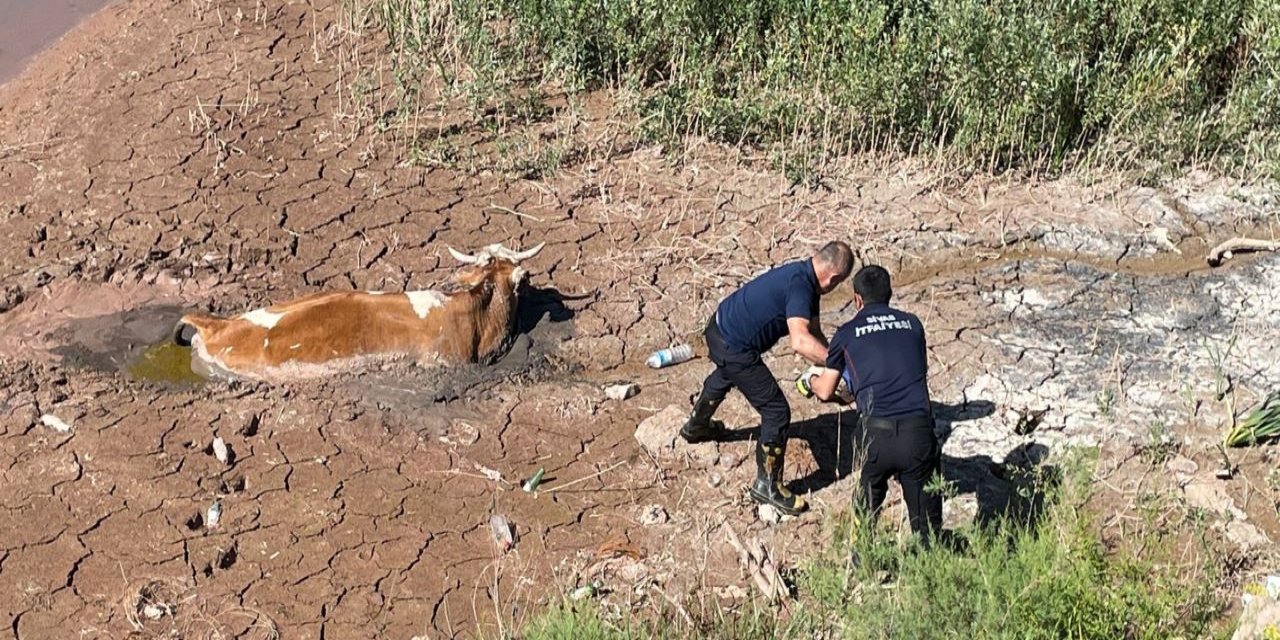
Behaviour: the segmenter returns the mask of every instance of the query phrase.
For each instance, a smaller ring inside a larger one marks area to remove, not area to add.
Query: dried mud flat
[[[929,327],[934,392],[947,428],[946,467],[962,494],[948,505],[948,520],[990,516],[1017,500],[1004,468],[1080,443],[1104,446],[1102,477],[1120,499],[1145,481],[1212,512],[1223,549],[1265,567],[1280,525],[1267,501],[1247,499],[1272,467],[1270,447],[1248,453],[1233,481],[1216,481],[1213,449],[1224,414],[1215,379],[1226,376],[1242,407],[1280,385],[1280,258],[1258,255],[1208,271],[1202,257],[1213,243],[1241,232],[1270,237],[1278,206],[1269,192],[1191,178],[1166,190],[1071,184],[942,183],[923,171],[853,172],[829,191],[798,192],[770,174],[709,157],[672,169],[653,148],[628,151],[568,168],[544,182],[400,166],[376,140],[351,135],[339,121],[336,2],[120,2],[85,23],[0,91],[0,619],[16,637],[460,638],[510,629],[557,594],[598,578],[611,604],[642,609],[742,601],[749,588],[721,526],[763,541],[784,564],[823,544],[823,516],[846,507],[855,465],[846,418],[797,398],[791,472],[816,505],[812,514],[773,527],[761,522],[741,491],[752,474],[747,441],[687,449],[635,434],[640,423],[669,434],[706,369],[705,359],[654,373],[639,364],[651,349],[695,335],[715,301],[762,266],[799,255],[836,232],[899,274],[899,296]],[[444,247],[543,242],[513,356],[493,370],[425,372],[395,366],[318,385],[168,387],[131,380],[118,369],[146,343],[162,339],[178,309],[194,306],[225,313],[324,288],[399,289],[430,286],[451,269]],[[1176,465],[1152,475],[1135,460],[1152,424],[1167,424],[1183,445]],[[489,529],[493,514],[515,523],[516,547],[500,553]],[[601,386],[624,378],[641,384],[641,395],[623,402],[605,399]],[[735,397],[722,412],[730,424],[750,425],[751,410]],[[540,466],[547,470],[542,492],[524,493],[518,484]],[[829,329],[850,313],[838,295],[824,306]],[[798,359],[780,352],[772,358],[780,378],[800,371]],[[214,436],[231,446],[227,463],[212,454]],[[217,499],[223,515],[211,528],[206,510]],[[1014,433],[1031,415],[1039,426],[1028,436]],[[69,432],[41,422],[55,415]]]

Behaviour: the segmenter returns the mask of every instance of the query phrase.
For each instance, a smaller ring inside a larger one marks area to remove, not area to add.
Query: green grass
[[[800,567],[791,617],[782,623],[766,604],[684,625],[673,615],[654,620],[632,619],[612,620],[594,603],[553,605],[523,629],[520,637],[529,639],[734,638],[1012,638],[1209,638],[1217,631],[1211,626],[1222,611],[1215,596],[1219,573],[1209,560],[1188,560],[1174,541],[1175,531],[1152,522],[1139,533],[1127,533],[1125,550],[1107,549],[1085,502],[1090,498],[1090,466],[1076,461],[1062,474],[1040,474],[1044,505],[1034,523],[1023,517],[1002,519],[958,532],[968,550],[922,549],[915,543],[866,526],[854,530],[847,521],[832,523],[836,544]],[[1181,533],[1202,533],[1203,524],[1188,516],[1181,524]],[[1043,479],[1060,475],[1062,482],[1052,486]],[[855,565],[848,560],[852,549],[861,560]]]
[[[1060,171],[1076,168],[1139,168],[1146,172],[1204,166],[1249,176],[1280,176],[1280,3],[1267,0],[644,0],[376,0],[368,17],[388,34],[397,60],[397,79],[406,96],[417,96],[424,78],[440,79],[479,105],[515,87],[554,86],[576,91],[603,88],[627,99],[648,139],[677,146],[689,134],[750,147],[774,149],[774,164],[798,182],[811,181],[829,159],[866,151],[937,155],[970,170]]]

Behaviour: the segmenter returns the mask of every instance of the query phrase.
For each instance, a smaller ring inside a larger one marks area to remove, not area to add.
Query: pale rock
[[[1246,514],[1236,506],[1230,495],[1221,487],[1217,481],[1193,480],[1183,487],[1184,495],[1188,505],[1219,515],[1229,513],[1235,520],[1243,521],[1248,519]]]
[[[656,458],[671,456],[674,452],[679,438],[678,431],[687,418],[686,412],[676,405],[669,406],[642,421],[635,432],[635,438],[643,448]]]
[[[943,522],[946,527],[952,529],[961,528],[974,520],[978,511],[978,500],[976,494],[970,493],[953,497],[943,501]]]
[[[214,437],[212,444],[212,448],[215,458],[221,463],[226,464],[228,460],[228,447],[224,440],[220,437]]]
[[[50,414],[45,414],[40,417],[40,423],[60,433],[69,433],[72,429],[71,425],[54,415]]]
[[[644,507],[640,515],[639,519],[641,523],[646,526],[652,526],[664,524],[669,520],[668,514],[662,506],[654,504]]]
[[[1180,481],[1185,482],[1186,479],[1194,476],[1197,472],[1199,467],[1195,462],[1184,456],[1178,455],[1166,462],[1165,466],[1167,470],[1180,477]]]
[[[730,451],[721,452],[718,463],[720,468],[727,470],[731,470],[735,469],[743,463],[745,456],[739,452]]]
[[[628,560],[620,565],[616,571],[618,577],[627,584],[636,584],[648,577],[648,570],[643,563],[633,560]]]
[[[688,417],[688,412],[677,405],[671,405],[641,422],[635,433],[635,438],[644,449],[656,459],[670,459],[682,454],[688,455],[693,461],[704,466],[713,466],[720,457],[719,447],[717,443],[700,443],[692,446],[679,437],[679,431]]]
[[[604,391],[607,398],[618,401],[623,401],[635,396],[639,393],[640,389],[638,385],[633,383],[625,383],[612,385],[605,387]]]
[[[759,519],[769,525],[776,525],[791,518],[791,516],[787,516],[771,505],[763,504],[757,505],[757,514]]]
[[[1263,632],[1269,627],[1280,628],[1280,603],[1273,599],[1264,597],[1252,597],[1244,606],[1236,629],[1232,636],[1232,640],[1261,640],[1266,637]]]
[[[478,441],[480,435],[478,429],[467,421],[455,420],[450,423],[447,433],[438,437],[439,441],[447,445],[454,446],[469,446]]]
[[[1268,547],[1271,543],[1266,534],[1252,524],[1238,520],[1227,523],[1225,527],[1225,536],[1241,550],[1246,552],[1260,550]]]

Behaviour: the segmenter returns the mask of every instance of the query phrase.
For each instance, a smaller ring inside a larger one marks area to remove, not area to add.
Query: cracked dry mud
[[[399,165],[379,140],[352,133],[340,119],[337,10],[335,2],[127,0],[90,19],[0,91],[0,620],[15,637],[192,637],[391,638],[470,636],[510,628],[557,594],[598,577],[613,590],[610,601],[643,609],[736,596],[751,588],[719,530],[722,522],[764,540],[783,564],[823,545],[822,517],[846,507],[855,468],[846,417],[793,396],[796,422],[788,469],[816,506],[812,513],[772,528],[759,523],[742,490],[751,475],[746,441],[679,450],[661,460],[647,455],[633,437],[637,423],[674,404],[682,412],[708,366],[704,359],[654,373],[641,365],[649,350],[691,339],[719,297],[765,265],[804,254],[834,232],[852,238],[863,257],[894,269],[902,304],[919,312],[929,329],[933,388],[950,435],[943,452],[962,495],[947,504],[950,521],[997,511],[1014,498],[997,465],[1034,450],[1099,443],[1122,467],[1154,421],[1171,425],[1206,474],[1222,417],[1214,380],[1220,368],[1244,404],[1277,387],[1280,256],[1239,258],[1216,272],[1202,266],[1209,245],[1239,232],[1266,233],[1278,214],[1272,195],[1195,177],[1164,189],[1073,184],[942,183],[922,171],[852,172],[831,191],[796,192],[772,174],[709,157],[672,169],[655,149],[641,148],[564,169],[546,183]],[[322,383],[275,387],[240,384],[173,388],[131,380],[119,370],[148,343],[162,340],[182,307],[230,312],[325,288],[398,289],[429,287],[452,268],[443,247],[542,242],[515,352],[494,370],[419,371],[397,365]],[[1222,485],[1264,536],[1280,533],[1275,516],[1238,481]],[[488,523],[498,513],[515,524],[515,550],[499,553]],[[638,381],[641,395],[623,402],[604,399],[604,384]],[[719,416],[740,427],[753,421],[746,403],[734,395]],[[1243,460],[1243,477],[1261,487],[1270,450]],[[845,293],[824,305],[828,331],[852,313]],[[781,378],[800,372],[800,361],[780,351],[769,358]],[[527,494],[518,485],[539,466],[547,469],[543,492]],[[1038,430],[1016,436],[1015,424],[1044,409]],[[231,446],[229,465],[211,455],[215,435]],[[72,426],[65,434],[40,422],[47,413]],[[1219,368],[1214,353],[1234,337],[1236,345]],[[207,526],[214,499],[223,509],[216,527]],[[668,518],[641,521],[656,504]]]

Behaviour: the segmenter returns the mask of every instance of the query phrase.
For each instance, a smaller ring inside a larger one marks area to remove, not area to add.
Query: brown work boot
[[[757,477],[749,492],[751,497],[759,503],[770,505],[786,515],[797,515],[807,510],[808,506],[804,499],[791,493],[784,485],[782,478],[784,462],[785,444],[775,445],[758,442],[756,453]]]

